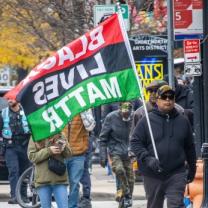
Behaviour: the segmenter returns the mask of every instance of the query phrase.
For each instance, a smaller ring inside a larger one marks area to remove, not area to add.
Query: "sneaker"
[[[30,199],[26,197],[22,197],[22,201],[27,204],[28,203],[30,203]]]
[[[81,208],[92,208],[91,199],[90,198],[82,197],[80,200],[78,207]]]
[[[128,196],[127,196],[125,197],[124,198],[124,207],[131,207],[132,205],[132,198]]]
[[[17,200],[15,199],[17,198],[11,198],[8,200],[8,204],[18,204]]]
[[[123,193],[122,189],[118,189],[115,196],[115,200],[118,202],[120,202],[122,197]]]

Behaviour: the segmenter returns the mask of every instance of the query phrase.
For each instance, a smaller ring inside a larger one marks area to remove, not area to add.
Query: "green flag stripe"
[[[80,83],[75,87],[71,89],[62,96],[51,102],[46,106],[43,107],[32,113],[27,117],[29,122],[31,125],[32,133],[35,141],[39,141],[49,136],[49,135],[53,135],[61,131],[66,124],[77,114],[91,107],[95,107],[107,103],[121,101],[131,100],[136,98],[140,96],[139,88],[136,82],[137,82],[133,69],[126,69],[126,70],[109,74],[100,75],[87,80]],[[48,118],[53,116],[53,122]]]

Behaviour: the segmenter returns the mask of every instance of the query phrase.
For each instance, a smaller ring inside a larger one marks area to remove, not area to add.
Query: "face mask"
[[[125,122],[130,120],[130,116],[127,118],[122,117],[122,120],[125,121]]]
[[[129,121],[131,119],[132,111],[130,111],[132,110],[128,111],[128,118],[126,115],[125,118],[122,114],[122,120],[125,121]]]

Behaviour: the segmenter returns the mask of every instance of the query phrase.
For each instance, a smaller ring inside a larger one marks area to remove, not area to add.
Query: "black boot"
[[[124,207],[132,207],[132,197],[130,195],[126,195],[124,198]]]
[[[91,199],[90,198],[82,197],[80,200],[78,207],[81,208],[92,208]]]
[[[8,204],[18,204],[18,203],[15,197],[12,197],[14,198],[10,198],[8,201]]]

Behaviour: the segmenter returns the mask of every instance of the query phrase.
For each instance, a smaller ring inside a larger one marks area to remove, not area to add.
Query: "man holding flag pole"
[[[185,208],[183,201],[186,183],[192,182],[194,178],[196,170],[196,154],[191,125],[186,117],[178,112],[174,107],[175,99],[175,92],[169,85],[163,85],[158,90],[156,96],[156,104],[149,116],[153,132],[155,145],[157,147],[159,159],[155,157],[152,143],[146,119],[145,117],[137,124],[133,132],[130,143],[131,145],[131,149],[137,157],[141,173],[144,177],[144,185],[147,198],[147,208],[163,208],[164,198],[167,197],[167,208]],[[186,169],[188,166],[188,175]]]

